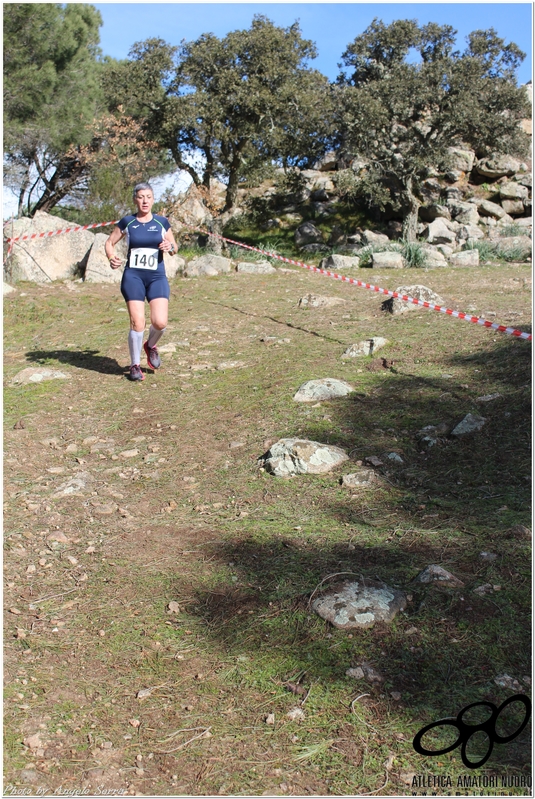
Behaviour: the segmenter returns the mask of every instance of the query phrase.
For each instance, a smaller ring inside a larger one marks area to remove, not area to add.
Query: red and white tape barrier
[[[16,237],[7,237],[3,240],[9,245],[15,242],[25,240],[32,240],[49,237],[61,234],[81,231],[111,225],[115,225],[120,220],[109,221],[111,222],[100,223],[96,223],[88,225],[71,227],[49,232],[45,232],[28,235],[24,235]]]
[[[500,325],[481,318],[434,304],[389,290],[378,287],[353,278],[345,276],[291,259],[248,245],[224,237],[199,228],[194,228],[188,225],[193,230],[255,252],[307,269],[311,271],[392,297],[443,313],[459,319],[465,320],[496,331],[505,333],[528,341],[532,341],[532,335],[514,328]]]
[[[212,233],[201,228],[185,225],[192,230],[221,240],[240,247],[332,278],[344,282],[371,290],[375,292],[423,307],[500,332],[520,338],[528,341],[532,341],[532,335],[528,333],[474,316],[431,303],[363,282],[359,280],[326,270],[267,251]],[[118,220],[73,227],[53,231],[15,237],[7,237],[3,240],[9,245],[6,261],[12,251],[14,242],[25,240],[32,240],[117,224]]]

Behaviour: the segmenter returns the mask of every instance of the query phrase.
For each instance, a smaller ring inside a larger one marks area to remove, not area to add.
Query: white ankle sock
[[[151,323],[150,327],[147,341],[148,347],[154,347],[157,343],[165,331],[166,328],[160,329],[155,329]]]
[[[138,332],[131,329],[129,333],[128,341],[131,361],[131,365],[140,365],[141,351],[143,340],[144,331]]]

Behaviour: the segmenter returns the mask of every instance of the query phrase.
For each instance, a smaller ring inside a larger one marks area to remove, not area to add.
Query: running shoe
[[[129,373],[129,379],[133,381],[144,381],[145,377],[139,365],[131,365]]]
[[[161,367],[161,360],[156,347],[149,347],[147,340],[143,345],[146,354],[149,367],[156,370]]]

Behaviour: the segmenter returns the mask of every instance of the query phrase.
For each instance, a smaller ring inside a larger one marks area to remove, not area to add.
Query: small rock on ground
[[[312,603],[312,609],[338,629],[365,629],[371,627],[377,622],[391,622],[400,610],[406,608],[407,600],[405,594],[382,583],[362,577],[357,581],[345,582],[333,587]]]
[[[378,481],[377,473],[373,469],[367,468],[360,468],[358,471],[342,476],[342,484],[344,487],[351,488],[367,487]]]
[[[43,382],[48,380],[59,379],[69,379],[70,376],[58,370],[47,368],[42,368],[28,367],[20,372],[12,379],[11,383],[14,385],[24,385]]]
[[[313,441],[295,438],[288,438],[277,441],[262,458],[261,463],[268,472],[276,476],[287,477],[298,474],[322,474],[330,471],[349,457],[342,448]]]
[[[322,379],[311,380],[306,382],[300,386],[293,398],[295,402],[313,402],[332,399],[338,397],[345,396],[355,390],[352,385],[344,381],[333,378],[320,378]]]
[[[415,578],[415,582],[426,584],[433,584],[448,587],[463,587],[464,583],[449,572],[443,568],[437,565],[429,565]]]
[[[386,339],[379,336],[364,340],[352,345],[347,349],[345,351],[342,356],[343,358],[367,356],[370,356],[380,349],[387,345],[390,342]]]
[[[451,433],[452,436],[458,437],[470,434],[481,430],[487,420],[483,417],[482,417],[468,413],[461,422],[455,426]]]
[[[256,274],[271,274],[277,271],[268,261],[261,261],[259,262],[239,262],[237,265],[237,272],[241,273]]]
[[[298,303],[298,307],[303,308],[317,308],[332,307],[338,305],[345,304],[346,300],[342,298],[334,297],[320,296],[312,294],[308,294],[300,298]]]
[[[435,305],[443,306],[444,302],[443,298],[426,286],[417,284],[413,285],[399,286],[395,293]],[[387,311],[395,315],[399,315],[407,313],[412,310],[421,310],[421,306],[414,303],[405,301],[398,297],[391,297],[383,302],[381,306],[382,310]]]

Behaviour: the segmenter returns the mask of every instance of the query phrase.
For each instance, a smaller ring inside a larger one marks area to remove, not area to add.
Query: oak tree
[[[404,236],[408,241],[416,238],[419,207],[421,203],[418,188],[430,169],[446,169],[449,147],[460,143],[473,147],[480,156],[491,151],[521,155],[526,151],[527,138],[517,123],[526,115],[526,98],[523,90],[516,85],[515,72],[524,55],[515,44],[506,44],[492,29],[475,31],[468,36],[467,46],[462,53],[454,50],[456,31],[450,26],[431,23],[420,27],[415,20],[398,20],[387,26],[376,18],[369,27],[348,46],[342,57],[345,71],[339,75],[336,90],[337,125],[339,132],[339,145],[354,155],[365,157],[368,162],[366,189],[380,206],[388,201],[399,209],[404,218]],[[409,60],[414,51],[419,55],[419,60]]]

